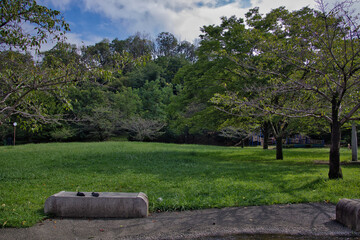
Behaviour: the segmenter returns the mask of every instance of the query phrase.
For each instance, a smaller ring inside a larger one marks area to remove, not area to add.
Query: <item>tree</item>
[[[134,58],[139,58],[143,56],[152,56],[154,53],[154,47],[155,49],[154,43],[150,40],[148,36],[144,35],[142,37],[140,33],[136,33],[135,35],[131,36],[125,40],[126,42],[126,51],[128,51],[133,57]]]
[[[352,119],[357,119],[356,114],[360,107],[360,44],[359,21],[350,12],[353,1],[347,1],[337,4],[329,10],[323,1],[318,1],[319,11],[305,9],[293,12],[287,21],[283,33],[294,42],[289,46],[284,46],[283,42],[275,41],[264,44],[263,51],[269,54],[274,54],[278,58],[297,69],[297,73],[289,77],[289,81],[280,87],[284,90],[293,89],[299,91],[304,99],[309,98],[299,106],[299,102],[287,107],[289,109],[279,108],[278,112],[289,116],[304,115],[327,119],[331,129],[331,139],[329,177],[331,179],[342,178],[342,172],[340,166],[340,152],[341,126]],[[276,71],[275,75],[281,75]]]
[[[52,49],[44,52],[40,52],[43,57],[43,61],[42,59],[41,65],[51,68],[55,68],[58,67],[60,61],[63,65],[68,65],[73,63],[74,61],[80,63],[81,59],[80,61],[81,56],[77,53],[78,50],[76,46],[71,44],[62,42],[58,42]]]
[[[236,118],[243,119],[239,122],[247,122],[249,126],[242,125],[242,130],[248,129],[247,135],[253,134],[253,129],[250,125],[256,125],[261,126],[266,139],[262,148],[267,149],[269,130],[273,130],[273,135],[278,138],[277,145],[277,159],[283,159],[281,140],[285,135],[289,129],[287,129],[288,124],[281,124],[287,122],[288,120],[271,117],[256,108],[239,108],[231,99],[235,100],[233,96],[239,96],[239,98],[255,100],[261,93],[261,86],[266,85],[270,78],[269,75],[261,74],[253,69],[243,67],[239,68],[237,61],[239,59],[248,63],[265,64],[265,59],[254,53],[257,40],[257,35],[253,35],[245,26],[244,21],[233,16],[229,18],[223,17],[223,21],[221,25],[217,26],[212,25],[202,27],[203,35],[201,35],[200,57],[197,63],[202,61],[205,56],[210,63],[222,63],[217,71],[219,73],[223,71],[226,73],[220,77],[220,81],[216,96],[210,101],[217,105],[217,109],[222,111]],[[207,82],[202,85],[208,84],[209,80],[219,74],[213,74],[212,76],[208,76]],[[212,98],[216,92],[212,92]],[[224,98],[227,95],[228,99]]]
[[[150,82],[146,81],[143,87],[139,91],[139,95],[142,101],[142,111],[141,115],[146,119],[154,119],[163,120],[166,118],[166,114],[165,107],[169,104],[171,97],[173,94],[173,87],[171,84],[165,83],[159,79]]]
[[[162,67],[152,61],[148,63],[144,66],[138,67],[132,71],[127,74],[126,75],[124,82],[125,85],[129,87],[136,88],[140,88],[144,86],[147,80],[149,82],[154,81],[160,79],[162,72],[164,71]]]
[[[178,44],[178,41],[174,35],[168,32],[163,32],[159,34],[156,40],[158,47],[158,51],[157,49],[158,55],[159,56],[172,56],[176,53],[176,49]]]
[[[340,129],[342,125],[350,120],[359,119],[358,112],[360,105],[360,36],[358,19],[351,14],[352,1],[347,1],[337,4],[329,10],[323,1],[318,1],[319,11],[307,8],[289,13],[283,9],[276,9],[262,18],[255,9],[247,15],[250,21],[250,28],[247,36],[258,36],[258,40],[249,56],[253,56],[266,59],[266,64],[255,64],[246,57],[242,56],[236,52],[224,51],[218,53],[226,56],[238,65],[238,69],[252,69],[271,76],[268,88],[264,90],[260,99],[255,99],[257,103],[251,106],[241,95],[236,97],[238,108],[245,105],[255,107],[271,114],[288,117],[308,117],[323,118],[330,124],[331,132],[331,141],[329,175],[330,179],[343,178],[340,166]],[[285,96],[291,96],[291,101],[271,101],[274,95]],[[289,67],[291,71],[283,71]],[[227,34],[231,35],[230,30]]]
[[[195,62],[196,58],[196,54],[195,52],[196,48],[194,45],[187,41],[183,41],[179,43],[177,47],[177,53],[181,56],[185,58],[187,60],[191,62]]]
[[[165,79],[166,82],[171,83],[173,82],[175,76],[180,69],[184,66],[188,65],[190,62],[185,57],[180,55],[180,56],[174,55],[176,56],[162,56],[155,59],[154,61],[158,66],[162,68],[162,71],[160,72],[160,76]]]
[[[46,96],[51,97],[57,96],[64,108],[71,108],[67,98],[66,88],[78,78],[74,73],[82,71],[80,68],[75,69],[73,64],[64,65],[64,64],[59,65],[55,68],[48,68],[35,64],[30,56],[15,52],[8,51],[1,52],[0,75],[1,84],[0,89],[0,125],[12,116],[22,117],[24,119],[30,119],[33,124],[36,119],[42,123],[58,119],[54,116],[51,116],[48,107],[52,107],[46,105]]]
[[[148,62],[151,60],[152,47],[152,42],[149,40],[140,38],[140,35],[132,36],[125,40],[114,39],[111,43],[107,38],[94,45],[87,46],[82,48],[82,61],[87,62],[85,63],[93,69],[101,70],[104,74],[121,76],[130,72],[140,66],[144,66]]]
[[[216,132],[220,126],[227,118],[226,114],[219,113],[209,101],[214,94],[222,90],[223,80],[227,79],[228,73],[224,68],[226,65],[226,61],[210,61],[204,58],[199,60],[193,64],[186,65],[179,70],[175,76],[173,82],[179,86],[181,86],[176,96],[173,98],[171,103],[168,108],[171,121],[168,126],[177,134],[181,133],[186,134],[202,134],[209,131]]]
[[[60,12],[38,5],[35,0],[30,1],[24,0],[5,0],[0,2],[1,21],[0,24],[0,42],[2,50],[1,55],[0,78],[1,82],[0,89],[0,126],[12,116],[18,116],[33,121],[37,120],[45,122],[52,118],[49,113],[45,104],[43,104],[44,94],[50,96],[57,94],[66,109],[70,106],[66,98],[65,89],[69,84],[79,78],[74,74],[78,74],[83,69],[79,67],[74,67],[77,63],[71,62],[66,64],[58,62],[56,67],[49,68],[43,65],[39,65],[34,62],[28,54],[24,54],[11,51],[13,49],[24,51],[31,49],[38,51],[43,43],[52,39],[61,40],[64,33],[69,30],[69,25],[60,17]],[[34,31],[25,32],[24,25],[33,27]]]
[[[103,68],[112,67],[114,63],[113,64],[113,59],[112,55],[113,55],[110,49],[110,43],[108,39],[105,39],[97,43],[93,46],[89,46],[83,50],[85,51],[84,56],[84,57],[96,64],[98,66]]]
[[[59,41],[65,32],[70,30],[68,25],[61,16],[59,11],[49,9],[43,6],[37,4],[35,0],[2,0],[0,3],[0,13],[1,17],[0,28],[0,44],[3,49],[9,49],[13,48],[25,51],[32,48],[39,50],[40,46],[51,38]],[[30,24],[34,31],[25,32],[24,24]]]
[[[165,123],[158,120],[146,119],[144,119],[140,117],[133,117],[129,119],[122,122],[122,128],[126,130],[130,133],[130,136],[136,140],[141,141],[148,140],[152,140],[164,133],[160,131],[167,125]]]
[[[82,116],[81,121],[79,122],[82,129],[86,135],[86,139],[95,139],[100,141],[104,141],[113,135],[116,128],[119,124],[120,118],[119,112],[115,111],[108,106],[93,106],[88,113]]]

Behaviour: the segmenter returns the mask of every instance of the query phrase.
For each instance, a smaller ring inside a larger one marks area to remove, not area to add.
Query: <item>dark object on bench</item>
[[[85,194],[81,192],[77,192],[76,196],[85,196]]]

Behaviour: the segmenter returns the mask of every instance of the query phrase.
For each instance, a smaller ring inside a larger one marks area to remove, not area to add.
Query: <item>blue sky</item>
[[[201,27],[205,25],[216,24],[220,24],[220,17],[236,15],[238,17],[244,17],[244,15],[250,8],[258,6],[261,12],[265,13],[276,7],[284,6],[291,10],[300,9],[301,7],[308,6],[314,7],[316,3],[312,0],[39,0],[38,3],[52,9],[60,10],[64,16],[66,21],[70,24],[71,32],[67,33],[68,42],[80,45],[90,45],[100,41],[105,38],[112,40],[116,38],[123,39],[138,32],[148,35],[154,39],[161,32],[172,32],[179,40],[186,40],[192,42],[199,36]]]

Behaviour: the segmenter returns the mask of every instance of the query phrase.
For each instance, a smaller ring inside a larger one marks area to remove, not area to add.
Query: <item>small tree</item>
[[[129,119],[122,122],[122,128],[129,132],[131,137],[132,137],[136,140],[141,141],[148,140],[152,140],[162,135],[165,132],[161,132],[161,131],[165,126],[166,124],[158,120],[144,119],[140,117],[133,117]]]

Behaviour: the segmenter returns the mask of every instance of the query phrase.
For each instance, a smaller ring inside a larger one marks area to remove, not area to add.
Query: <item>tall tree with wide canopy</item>
[[[263,18],[255,8],[247,14],[249,26],[248,36],[257,36],[257,41],[251,54],[266,59],[266,64],[254,62],[238,55],[236,51],[223,51],[219,54],[225,55],[238,65],[239,69],[252,69],[271,76],[270,85],[262,89],[261,98],[254,101],[249,101],[235,94],[231,100],[239,107],[244,106],[256,107],[268,113],[289,117],[307,117],[324,118],[331,126],[331,145],[329,161],[329,179],[343,178],[340,166],[340,129],[343,124],[354,119],[359,119],[360,97],[360,45],[359,20],[351,13],[352,1],[347,1],[337,4],[330,9],[320,0],[318,3],[319,11],[308,8],[304,8],[298,11],[288,12],[283,9],[275,9]],[[274,95],[285,96],[291,96],[290,101],[283,102],[269,101]],[[292,71],[283,71],[290,68]],[[279,11],[283,14],[275,14]]]
[[[299,91],[304,99],[303,104],[295,103],[285,108],[278,107],[277,112],[291,116],[304,115],[327,119],[331,128],[331,138],[329,179],[343,178],[340,166],[340,154],[341,126],[352,119],[358,119],[358,111],[360,107],[360,44],[359,22],[357,18],[351,14],[352,1],[347,1],[337,4],[328,11],[328,7],[322,0],[318,2],[319,11],[308,9],[292,12],[280,31],[292,42],[289,44],[283,41],[268,41],[261,49],[267,54],[273,54],[277,58],[297,69],[296,73],[288,77],[289,81],[280,85],[280,89],[286,90],[293,89]],[[279,72],[273,73],[279,76]]]

